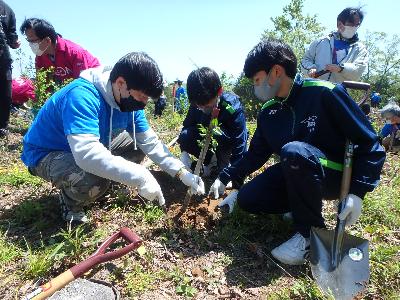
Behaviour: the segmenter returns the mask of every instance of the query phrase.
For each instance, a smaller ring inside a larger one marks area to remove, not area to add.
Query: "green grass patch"
[[[215,229],[214,241],[221,245],[226,245],[230,244],[239,245],[247,242],[242,238],[252,240],[254,239],[261,240],[269,235],[278,233],[281,235],[289,231],[290,223],[282,221],[281,215],[267,215],[269,214],[256,215],[250,214],[236,207],[235,207],[233,212],[222,221],[220,226]]]
[[[300,300],[304,300],[333,299],[333,297],[328,297],[324,296],[314,281],[308,277],[303,278],[298,278],[290,287],[279,289],[268,295],[266,299],[277,300],[294,300],[292,299]],[[279,282],[275,285],[279,286]]]
[[[32,200],[28,200],[23,202],[22,202],[16,207],[15,214],[15,219],[17,223],[21,225],[34,224],[34,223],[43,221],[45,217],[43,212],[47,209],[43,203],[36,201]]]
[[[149,225],[153,225],[155,224],[163,218],[165,214],[159,206],[149,203],[147,203],[143,205],[138,205],[133,208],[133,216],[136,221],[144,223]]]
[[[6,264],[12,261],[21,256],[21,249],[20,249],[11,243],[7,241],[4,235],[0,235],[0,269]]]
[[[61,229],[61,231],[53,236],[55,240],[53,241],[57,241],[63,245],[61,249],[63,257],[68,257],[68,260],[76,263],[90,255],[95,249],[95,247],[99,239],[89,236],[88,235],[85,229],[85,225],[80,225],[73,228],[69,225],[67,229]]]
[[[43,276],[51,270],[55,262],[60,259],[64,256],[62,253],[63,243],[46,247],[43,243],[41,248],[34,250],[33,251],[26,241],[27,250],[24,264],[25,266],[23,273],[24,276],[31,279]]]
[[[400,295],[400,244],[389,246],[385,244],[379,244],[371,251],[370,256],[371,282],[369,290],[374,295],[379,294],[385,299],[396,299],[391,297],[395,295]]]
[[[0,185],[7,184],[5,185],[10,185],[15,187],[19,187],[23,185],[27,185],[36,186],[36,187],[40,186],[45,182],[41,178],[31,175],[26,168],[18,164],[15,164],[7,168],[0,168]]]
[[[157,288],[154,284],[159,279],[165,278],[165,271],[155,271],[150,269],[146,267],[141,266],[140,264],[135,264],[132,270],[130,270],[126,276],[125,281],[126,288],[130,297],[136,296],[140,293],[149,290]]]
[[[175,285],[175,290],[176,294],[187,297],[191,298],[195,296],[197,294],[198,290],[194,287],[191,284],[191,278],[185,275],[182,271],[177,268],[176,269],[170,272],[169,277],[174,281]]]

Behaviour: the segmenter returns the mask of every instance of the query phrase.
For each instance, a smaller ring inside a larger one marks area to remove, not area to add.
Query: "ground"
[[[167,210],[166,214],[155,204],[147,203],[137,195],[136,191],[115,182],[105,196],[88,208],[89,225],[73,227],[61,220],[58,204],[58,191],[49,184],[29,174],[19,158],[22,147],[21,140],[29,124],[22,116],[14,115],[11,121],[11,133],[8,139],[0,141],[1,154],[0,161],[0,293],[3,299],[15,299],[27,294],[37,286],[56,276],[91,255],[103,240],[122,227],[128,227],[137,233],[143,241],[147,252],[143,254],[134,251],[123,257],[100,265],[94,268],[83,277],[103,280],[114,285],[120,291],[122,299],[304,299],[324,299],[313,280],[308,264],[294,267],[279,264],[271,258],[270,250],[291,236],[291,225],[279,216],[268,215],[256,216],[247,214],[236,208],[232,215],[217,207],[218,200],[206,198],[193,198],[190,207],[180,220],[174,220],[186,192],[184,185],[152,165],[152,172],[159,182],[166,198]],[[363,299],[396,299],[400,293],[400,197],[399,159],[398,155],[388,155],[385,165],[380,186],[364,200],[363,215],[358,223],[350,228],[349,233],[370,239],[370,257],[371,279]],[[178,115],[167,111],[162,118],[152,119],[150,104],[148,114],[152,126],[164,142],[168,143],[178,133],[182,118]],[[334,204],[326,201],[324,212],[329,227],[334,225]],[[179,154],[179,148],[174,145],[170,150],[175,154]],[[207,191],[213,180],[206,180]],[[250,131],[254,131],[254,123],[249,123]]]

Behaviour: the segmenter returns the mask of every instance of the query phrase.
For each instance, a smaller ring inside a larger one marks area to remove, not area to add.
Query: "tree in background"
[[[373,91],[379,92],[382,96],[382,101],[381,105],[385,105],[390,98],[394,97],[399,103],[400,99],[400,36],[396,34],[391,36],[383,32],[367,32],[365,44],[369,52],[369,63],[367,71],[362,77],[362,80],[371,84]]]
[[[325,28],[317,19],[317,15],[310,16],[303,13],[304,0],[292,0],[288,5],[283,7],[283,14],[277,17],[271,17],[271,21],[273,22],[274,30],[265,30],[261,38],[273,38],[282,40],[289,45],[290,45],[299,61],[301,60],[305,52],[306,46],[316,39],[324,34]]]
[[[266,29],[260,38],[273,38],[282,40],[289,45],[290,45],[297,57],[298,61],[300,61],[304,54],[307,45],[317,38],[323,36],[325,29],[317,19],[317,15],[310,16],[303,13],[304,0],[292,0],[288,5],[283,7],[283,11],[282,15],[275,17],[270,17],[274,27],[272,30]],[[236,94],[240,96],[245,107],[246,113],[249,118],[255,118],[262,104],[255,98],[251,81],[242,74],[237,81],[233,90]]]

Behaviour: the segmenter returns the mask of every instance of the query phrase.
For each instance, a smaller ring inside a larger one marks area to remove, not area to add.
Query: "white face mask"
[[[33,53],[37,56],[41,56],[45,52],[47,48],[43,50],[40,49],[39,46],[41,42],[36,43],[32,42],[29,42],[29,45]]]
[[[352,38],[355,34],[358,28],[359,27],[353,26],[344,26],[345,29],[344,30],[341,34],[344,38],[348,39]]]
[[[389,119],[387,119],[385,123],[388,124],[392,124],[392,121]]]
[[[254,93],[257,98],[263,102],[265,102],[274,97],[275,97],[280,87],[281,81],[281,77],[277,78],[275,84],[272,86],[268,83],[269,79],[272,69],[271,69],[267,76],[264,79],[258,86],[254,86]]]

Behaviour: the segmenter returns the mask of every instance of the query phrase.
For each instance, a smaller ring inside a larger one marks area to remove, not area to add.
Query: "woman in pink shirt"
[[[100,64],[97,58],[92,55],[80,46],[68,40],[62,38],[62,36],[57,33],[52,25],[45,20],[34,18],[29,18],[24,21],[20,28],[21,33],[25,35],[33,52],[36,56],[35,63],[36,70],[45,69],[52,67],[54,67],[54,80],[58,83],[70,78],[78,78],[81,71],[87,69],[99,66]]]

